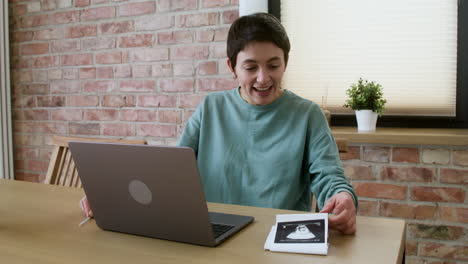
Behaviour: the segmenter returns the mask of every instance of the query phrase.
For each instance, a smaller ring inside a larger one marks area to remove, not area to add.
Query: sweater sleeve
[[[179,146],[183,146],[192,148],[196,154],[198,154],[198,150],[200,134],[200,128],[201,130],[200,124],[201,124],[203,108],[204,102],[195,110],[195,111],[192,115],[187,122],[185,126],[181,137],[177,145]]]
[[[358,199],[351,184],[347,180],[344,174],[344,170],[340,159],[336,143],[323,114],[317,105],[313,105],[310,110],[310,120],[308,126],[308,167],[311,178],[310,190],[315,195],[320,209],[322,208],[327,200],[337,193],[345,191],[351,194],[354,200],[357,209],[358,203]]]

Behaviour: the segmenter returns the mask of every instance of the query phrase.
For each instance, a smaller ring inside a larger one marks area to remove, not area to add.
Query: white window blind
[[[352,83],[356,83],[360,77],[380,83],[383,87],[384,95],[387,101],[385,114],[410,115],[455,116],[456,98],[457,28],[457,0],[341,0],[295,0],[293,1],[281,1],[281,20],[287,31],[292,45],[288,67],[284,80],[283,87],[312,100],[335,113],[345,113],[350,111],[343,108],[346,97],[345,91]]]

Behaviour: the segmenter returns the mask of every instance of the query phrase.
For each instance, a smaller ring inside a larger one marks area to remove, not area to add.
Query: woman
[[[315,194],[322,212],[335,214],[329,218],[329,226],[347,234],[355,233],[355,217],[357,198],[351,185],[346,181],[336,145],[327,123],[319,107],[314,103],[281,88],[281,81],[287,65],[290,46],[286,32],[278,20],[270,14],[258,13],[248,16],[241,17],[232,24],[228,34],[227,45],[228,65],[234,77],[239,83],[239,87],[232,90],[212,93],[208,95],[186,124],[179,145],[191,147],[196,152],[198,165],[207,200],[214,202],[307,211],[311,208],[311,191]],[[83,203],[87,213],[89,206]]]

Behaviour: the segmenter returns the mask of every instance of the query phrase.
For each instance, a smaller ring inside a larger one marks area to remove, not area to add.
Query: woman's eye
[[[253,71],[257,68],[255,67],[245,67],[245,70],[249,71]]]
[[[278,65],[270,65],[270,67],[269,65],[270,69],[276,69],[280,66]]]

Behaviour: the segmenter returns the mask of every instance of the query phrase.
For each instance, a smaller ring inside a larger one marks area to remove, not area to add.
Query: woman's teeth
[[[265,91],[271,88],[271,85],[270,87],[260,88],[254,87],[254,89],[261,91]]]

